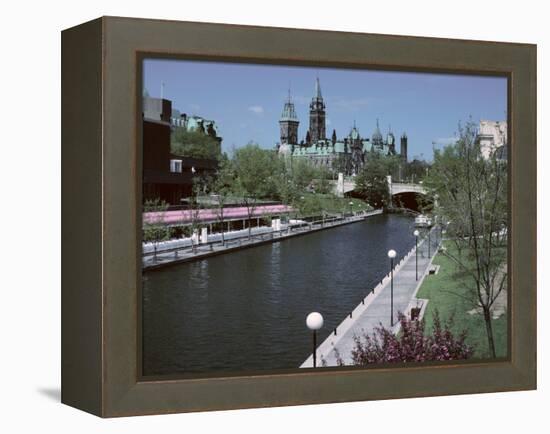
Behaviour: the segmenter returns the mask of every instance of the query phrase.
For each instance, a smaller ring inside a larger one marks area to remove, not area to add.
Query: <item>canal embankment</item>
[[[299,367],[311,352],[311,333],[304,322],[307,314],[314,311],[323,312],[325,327],[319,335],[318,344],[360,303],[367,290],[376,286],[389,269],[388,250],[393,249],[400,253],[409,251],[414,245],[414,219],[406,216],[380,214],[358,222],[262,245],[183,264],[144,273],[142,289],[143,317],[143,369],[147,376],[180,373],[255,371],[287,369]]]
[[[239,230],[225,233],[223,243],[220,233],[209,235],[207,243],[195,243],[191,238],[174,242],[162,242],[155,251],[150,245],[142,254],[142,271],[149,271],[161,269],[169,266],[193,261],[270,243],[277,242],[293,237],[301,236],[362,221],[370,217],[382,214],[383,209],[378,210],[359,212],[349,216],[337,218],[329,218],[311,222],[303,220],[296,220],[288,224],[281,224],[279,229],[264,226],[252,228],[250,235],[248,229]]]
[[[393,296],[391,289],[391,273],[386,274],[380,282],[373,288],[369,290],[361,301],[329,335],[317,348],[317,358],[319,365],[328,366],[337,366],[342,363],[346,365],[352,364],[352,352],[355,346],[356,337],[361,337],[367,334],[371,335],[377,327],[391,328],[396,334],[399,328],[398,311],[410,316],[411,308],[419,308],[421,317],[426,310],[427,300],[416,298],[417,293],[432,266],[432,262],[438,248],[440,241],[432,232],[432,236],[425,238],[402,256],[395,266],[393,272]],[[313,366],[313,356],[311,353],[300,367],[305,368]],[[393,299],[393,326],[392,321],[392,297]],[[418,281],[417,277],[417,265],[418,267]]]

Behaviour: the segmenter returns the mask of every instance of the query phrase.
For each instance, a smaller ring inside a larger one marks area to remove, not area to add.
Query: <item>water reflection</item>
[[[372,217],[366,221],[210,258],[145,274],[143,290],[143,362],[145,375],[202,372],[297,368],[310,352],[310,336],[305,326],[305,316],[314,309],[322,312],[326,322],[319,338],[323,339],[388,271],[387,250],[393,247],[401,257],[414,245],[413,220],[404,216],[391,215]]]

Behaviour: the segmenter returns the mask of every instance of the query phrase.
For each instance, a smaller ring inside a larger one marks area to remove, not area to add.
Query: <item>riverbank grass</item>
[[[373,208],[364,201],[358,198],[340,197],[333,194],[307,193],[302,196],[293,206],[297,208],[301,217],[304,217],[321,214],[323,212],[334,215],[335,214],[373,210]]]
[[[464,330],[468,333],[466,342],[474,348],[474,358],[490,358],[485,324],[482,314],[471,314],[474,309],[471,299],[473,281],[472,277],[460,272],[452,261],[442,253],[438,253],[434,259],[433,264],[441,266],[437,274],[426,276],[417,294],[417,298],[429,300],[424,318],[425,318],[427,332],[431,332],[433,328],[433,318],[435,310],[439,311],[440,318],[444,321],[454,315],[453,332],[457,334]],[[507,353],[507,313],[503,313],[499,318],[492,321],[497,357],[505,357]],[[453,246],[447,243],[445,247],[452,250]]]

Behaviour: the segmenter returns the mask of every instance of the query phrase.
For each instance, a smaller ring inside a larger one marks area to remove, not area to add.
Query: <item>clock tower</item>
[[[317,76],[315,87],[315,94],[310,104],[310,121],[309,130],[311,143],[316,143],[317,141],[326,139],[325,110],[325,104],[321,92],[319,79]]]

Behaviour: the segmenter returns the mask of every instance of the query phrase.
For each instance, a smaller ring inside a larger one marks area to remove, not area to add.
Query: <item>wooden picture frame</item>
[[[105,17],[62,31],[62,402],[102,417],[230,409],[534,389],[536,385],[536,45],[321,31]],[[138,63],[147,54],[178,58],[294,65],[306,65],[410,71],[503,75],[508,77],[509,179],[510,240],[509,245],[509,358],[479,363],[455,363],[442,365],[384,366],[371,369],[345,368],[194,378],[143,378],[140,374],[140,234],[141,222],[138,207],[141,184],[141,168]]]

